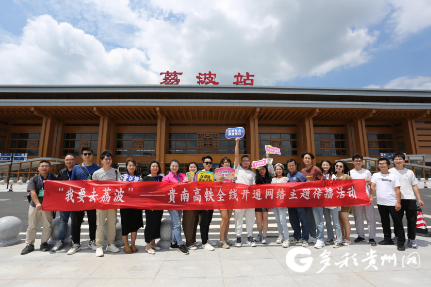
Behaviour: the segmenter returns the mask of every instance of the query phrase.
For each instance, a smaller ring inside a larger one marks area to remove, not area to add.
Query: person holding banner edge
[[[52,231],[53,211],[43,211],[42,208],[44,193],[44,184],[46,180],[57,180],[57,176],[50,173],[51,167],[51,163],[45,159],[39,162],[38,170],[39,174],[30,179],[27,188],[30,193],[31,199],[29,199],[28,226],[26,233],[26,247],[21,251],[21,255],[25,255],[33,251],[35,242],[37,229],[41,218],[43,223],[40,250],[45,252],[51,249],[47,243],[51,235]]]
[[[247,244],[252,247],[256,247],[256,243],[253,237],[253,228],[255,221],[255,208],[250,208],[248,209],[235,209],[234,217],[235,219],[235,228],[237,239],[235,245],[237,247],[242,247],[242,238],[241,240],[244,213],[246,217],[247,240]],[[251,161],[249,155],[243,155],[240,161],[239,152],[239,141],[242,139],[238,137],[236,138],[234,167],[235,169],[236,183],[248,185],[255,185],[255,174],[250,169]]]
[[[144,234],[146,245],[146,249],[147,253],[155,255],[155,250],[161,250],[161,248],[156,245],[155,240],[156,239],[160,238],[160,230],[161,222],[163,215],[163,210],[145,210],[146,224]],[[144,177],[143,176],[143,181],[162,182],[163,178],[164,177],[160,176],[161,170],[159,162],[156,160],[152,160],[149,165],[150,169],[150,174]]]

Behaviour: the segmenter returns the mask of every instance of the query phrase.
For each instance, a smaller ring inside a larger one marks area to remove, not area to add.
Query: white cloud
[[[153,83],[159,78],[153,73],[143,67],[148,64],[148,60],[144,52],[135,48],[126,49],[118,48],[107,52],[100,41],[67,23],[58,23],[50,15],[43,15],[33,20],[29,20],[27,25],[24,29],[22,39],[17,43],[5,43],[0,45],[0,83],[7,84],[90,84]]]
[[[275,0],[270,1],[244,0],[233,1],[221,0],[213,2],[193,0],[150,0],[146,2],[135,0],[66,0],[59,2],[55,0],[16,0],[24,7],[34,7],[38,13],[50,13],[60,24],[48,16],[37,16],[26,25],[20,44],[4,41],[0,48],[0,58],[8,63],[6,68],[0,66],[0,83],[66,83],[71,84],[94,83],[159,83],[161,79],[160,72],[170,70],[185,72],[181,78],[181,84],[196,84],[196,73],[212,71],[217,74],[217,79],[222,84],[232,85],[234,74],[249,72],[255,75],[255,84],[264,85],[287,81],[296,77],[322,76],[331,71],[364,64],[371,59],[370,49],[379,37],[379,32],[369,28],[383,21],[390,11],[389,0],[364,0],[355,2],[332,0],[323,1]],[[401,23],[400,18],[392,17],[394,23]],[[124,47],[124,49],[111,49],[111,47]],[[394,6],[401,4],[391,0]],[[406,11],[400,8],[396,11]]]
[[[409,77],[405,76],[403,77],[399,77],[390,81],[386,84],[382,86],[376,85],[370,85],[363,88],[374,88],[395,89],[417,89],[426,90],[430,89],[431,91],[431,77],[420,76],[416,77]]]
[[[403,40],[408,36],[419,32],[422,30],[431,26],[431,2],[428,0],[415,0],[411,1],[401,0],[390,0],[395,10],[391,15],[389,23],[393,26],[394,31],[395,35],[398,40]]]

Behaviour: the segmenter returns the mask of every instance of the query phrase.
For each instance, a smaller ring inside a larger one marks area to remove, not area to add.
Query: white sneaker
[[[216,246],[218,244],[216,242],[212,240],[208,240],[207,243],[208,243],[212,246]]]
[[[315,244],[317,242],[316,238],[310,236],[308,242],[308,243]]]
[[[284,239],[282,235],[279,235],[276,241],[276,244],[282,244],[284,241]],[[287,239],[286,241],[288,241]]]
[[[290,244],[289,240],[285,240],[282,244],[283,249],[284,248],[288,248],[290,245]]]
[[[324,241],[322,240],[317,240],[317,241],[314,247],[317,249],[320,249],[324,247],[325,245]]]
[[[262,240],[262,235],[260,234],[259,233],[255,240],[255,242],[261,242]]]
[[[102,247],[98,247],[96,250],[96,257],[102,257],[104,256],[103,249]]]
[[[267,243],[266,236],[263,236],[262,239],[261,243],[264,244],[266,244]]]
[[[63,247],[64,244],[63,243],[61,240],[58,240],[55,245],[52,249],[52,250],[50,251],[55,252],[59,250]]]
[[[81,246],[78,244],[74,244],[71,249],[67,252],[67,255],[72,255],[81,250]]]
[[[191,247],[187,247],[188,250],[197,250],[197,247],[193,245],[189,246]]]
[[[112,244],[108,246],[107,245],[106,251],[110,251],[114,253],[117,253],[121,250],[114,245],[116,244]]]
[[[90,241],[88,245],[88,248],[94,250],[92,251],[96,251],[97,247],[94,241]]]
[[[204,249],[210,251],[214,251],[215,249],[210,243],[206,243],[208,244],[205,244]]]
[[[256,247],[256,243],[252,236],[249,236],[246,243],[250,245],[252,247]]]

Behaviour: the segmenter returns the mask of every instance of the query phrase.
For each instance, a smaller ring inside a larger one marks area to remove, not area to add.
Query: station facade
[[[80,163],[80,147],[90,146],[95,154],[94,161],[99,163],[99,153],[107,148],[113,152],[115,165],[123,163],[131,156],[137,161],[142,172],[148,172],[148,163],[154,159],[159,160],[165,173],[172,158],[178,160],[182,171],[190,161],[201,162],[202,155],[211,154],[217,167],[222,157],[227,156],[233,160],[235,140],[225,139],[226,128],[245,127],[245,136],[240,145],[240,154],[249,154],[253,161],[265,157],[265,144],[281,148],[281,156],[276,156],[275,162],[285,163],[288,159],[293,158],[300,162],[300,155],[307,150],[316,155],[315,164],[324,159],[333,160],[350,158],[355,153],[377,158],[380,153],[404,152],[408,154],[425,154],[426,162],[431,154],[431,92],[411,90],[347,89],[276,87],[218,86],[146,86],[0,86],[0,152],[28,153],[28,158],[63,158],[66,153],[74,153]],[[13,177],[26,179],[37,172],[37,167],[14,165],[12,169]],[[6,178],[6,171],[0,169],[0,179]]]

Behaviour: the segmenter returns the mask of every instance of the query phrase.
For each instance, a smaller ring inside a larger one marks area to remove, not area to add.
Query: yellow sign
[[[205,171],[199,171],[197,174],[197,181],[215,181],[215,178],[214,173]]]

